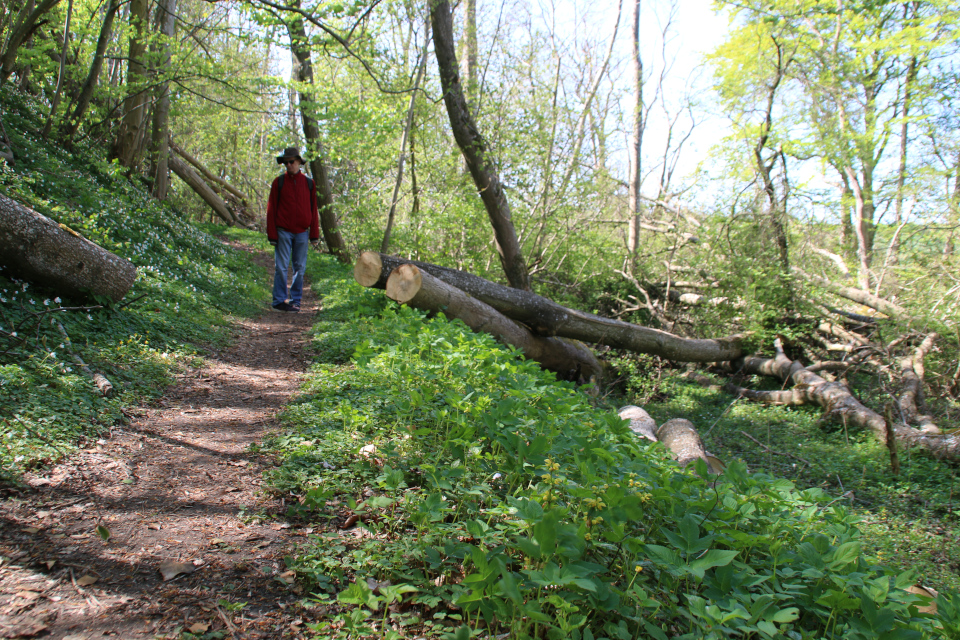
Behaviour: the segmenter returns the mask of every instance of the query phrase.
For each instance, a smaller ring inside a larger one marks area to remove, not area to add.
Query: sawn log
[[[573,341],[536,336],[525,327],[509,319],[491,307],[411,264],[404,264],[399,266],[389,277],[385,287],[388,297],[415,308],[432,312],[442,312],[449,317],[460,319],[472,329],[492,334],[498,341],[519,348],[526,357],[537,362],[546,369],[556,372],[565,379],[575,381],[580,378],[586,381],[599,378],[602,372],[602,365],[586,346]]]
[[[84,238],[79,234],[8,197],[0,195],[0,265],[8,268],[13,275],[69,296],[95,295],[108,297],[116,302],[122,299],[136,279],[137,269],[131,262],[108,251]]]
[[[509,318],[527,325],[535,334],[567,338],[637,352],[657,355],[670,360],[685,362],[716,362],[736,359],[743,355],[739,338],[735,336],[721,339],[688,339],[663,331],[606,318],[567,308],[534,293],[500,285],[468,273],[424,262],[407,260],[373,252],[363,252],[355,266],[355,277],[359,283],[369,287],[384,288],[389,274],[401,264],[412,264],[427,273],[487,304]]]

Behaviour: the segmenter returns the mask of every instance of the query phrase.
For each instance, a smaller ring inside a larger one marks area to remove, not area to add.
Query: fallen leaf
[[[40,510],[42,511],[37,511],[36,514],[35,514],[37,518],[42,519],[50,515],[52,511],[46,510]]]
[[[192,563],[185,563],[167,560],[161,563],[159,569],[164,581],[168,581],[182,574],[188,574],[194,572],[195,568]]]
[[[193,623],[188,629],[189,632],[195,634],[202,634],[207,632],[211,624],[205,623]]]
[[[149,524],[148,525],[148,529],[155,530],[161,530],[161,525],[158,523],[151,523]]]
[[[56,564],[56,560],[45,561],[46,567],[47,565],[48,570],[51,570]]]
[[[98,580],[98,577],[93,576],[89,574],[86,574],[75,581],[78,586],[87,586],[95,584]]]
[[[48,612],[38,616],[26,616],[15,619],[3,629],[6,637],[11,638],[30,637],[38,635],[46,630],[56,616],[56,612]]]
[[[17,592],[16,591],[16,596],[26,600],[31,601],[39,598],[41,594],[37,592],[29,590],[22,590]]]
[[[355,525],[359,520],[361,516],[354,514],[347,518],[347,519],[341,527],[342,529],[346,529],[351,527]]]
[[[34,534],[39,533],[40,529],[36,527],[26,527],[21,530],[21,531],[25,533]]]
[[[103,541],[108,541],[111,536],[111,534],[108,528],[101,524],[97,524],[96,531]]]
[[[290,584],[294,583],[296,578],[296,573],[292,569],[281,574],[276,578],[286,584]]]
[[[214,538],[210,543],[212,547],[213,546],[225,544],[225,540],[218,538]]]

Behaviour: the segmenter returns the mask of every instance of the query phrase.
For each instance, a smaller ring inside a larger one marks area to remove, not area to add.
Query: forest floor
[[[132,411],[128,422],[57,464],[25,478],[26,484],[0,502],[0,638],[36,637],[71,640],[111,637],[125,639],[199,637],[300,638],[303,622],[296,613],[299,588],[283,559],[309,531],[283,522],[283,500],[260,493],[261,472],[273,462],[267,457],[249,453],[249,447],[275,426],[278,413],[298,387],[300,376],[310,363],[304,333],[314,323],[323,303],[307,288],[301,314],[266,311],[260,318],[238,321],[232,347],[205,355],[200,366],[185,370],[157,404]],[[272,272],[272,259],[261,255],[260,259]]]

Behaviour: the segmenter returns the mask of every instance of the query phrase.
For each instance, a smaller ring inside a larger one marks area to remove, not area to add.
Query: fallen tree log
[[[908,424],[917,424],[922,432],[936,434],[941,432],[930,415],[919,413],[925,405],[923,395],[923,381],[924,373],[923,360],[932,347],[938,336],[936,333],[932,333],[924,339],[911,356],[904,357],[901,361],[901,378],[903,385],[903,390],[899,402],[903,421]]]
[[[215,192],[225,194],[224,199],[234,202],[234,216],[245,225],[251,223],[254,217],[248,209],[249,205],[246,195],[230,183],[209,171],[202,163],[188,152],[180,147],[171,139],[169,143],[170,149],[193,167]]]
[[[468,273],[424,262],[407,260],[373,252],[363,252],[355,266],[355,278],[361,285],[383,289],[390,274],[401,264],[413,264],[421,270],[485,303],[507,317],[527,325],[537,335],[561,337],[654,355],[681,362],[716,362],[736,359],[742,355],[740,340],[736,336],[719,339],[688,339],[663,331],[606,318],[567,308],[534,293],[500,285]]]
[[[63,337],[65,347],[72,357],[74,361],[84,374],[88,376],[95,385],[102,396],[109,397],[112,393],[114,388],[111,382],[103,375],[97,372],[92,371],[90,368],[74,349],[68,334],[61,323],[56,320],[55,325]]]
[[[187,164],[176,155],[169,155],[168,162],[170,169],[198,194],[213,210],[216,215],[226,222],[230,226],[246,226],[233,212],[219,195]]]
[[[863,290],[836,284],[822,277],[806,273],[795,267],[791,270],[805,279],[818,285],[839,296],[878,311],[894,319],[911,320],[910,316],[904,308]]]
[[[78,233],[5,196],[0,195],[0,264],[8,269],[12,275],[72,297],[90,295],[105,296],[116,302],[123,298],[136,279],[137,269],[131,262],[108,251],[84,238]]]
[[[415,308],[432,312],[442,312],[449,317],[460,319],[473,330],[489,333],[501,342],[519,348],[526,357],[539,363],[545,368],[558,374],[566,380],[598,381],[602,373],[602,365],[593,353],[584,345],[574,341],[536,336],[526,328],[501,314],[491,307],[411,264],[404,264],[399,266],[390,276],[385,287],[388,297]]]
[[[680,418],[674,418],[661,425],[656,433],[658,440],[669,449],[682,468],[699,459],[709,466],[706,450],[700,437],[694,425],[688,420]]]
[[[628,405],[621,408],[618,412],[618,416],[622,419],[629,420],[629,428],[638,435],[654,442],[659,441],[656,434],[657,428],[656,423],[650,415],[642,408],[632,405]]]
[[[779,338],[775,343],[776,354],[775,358],[745,357],[725,364],[728,370],[739,373],[774,376],[783,382],[795,385],[792,389],[773,391],[757,391],[744,388],[730,382],[723,385],[723,389],[737,396],[769,404],[790,405],[814,404],[823,408],[828,416],[833,416],[852,426],[869,429],[880,442],[887,443],[888,425],[884,417],[860,403],[844,383],[827,381],[798,362],[790,360],[784,353]],[[954,460],[960,459],[960,435],[928,433],[902,424],[891,425],[892,431],[898,443],[905,446],[917,446],[927,450],[937,457]],[[707,376],[697,375],[693,378],[702,384],[710,384]]]

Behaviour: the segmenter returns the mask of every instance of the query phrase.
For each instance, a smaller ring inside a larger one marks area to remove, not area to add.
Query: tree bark
[[[226,193],[226,197],[225,204],[229,205],[226,200],[231,200],[234,204],[233,215],[240,223],[246,226],[253,222],[253,216],[249,211],[247,197],[238,189],[226,181],[211,172],[197,159],[176,144],[173,140],[168,140],[169,148],[199,172],[205,182],[217,193]]]
[[[638,250],[641,212],[642,146],[644,126],[643,115],[643,66],[640,48],[640,22],[641,0],[634,0],[633,17],[631,66],[633,71],[634,107],[631,132],[630,149],[631,155],[629,189],[629,219],[627,245],[629,256],[635,256]]]
[[[109,44],[112,33],[112,25],[117,12],[120,7],[120,0],[111,0],[103,19],[93,60],[85,81],[81,88],[73,113],[63,126],[62,131],[65,138],[70,139],[74,136],[88,108],[97,85],[102,68],[106,50]]]
[[[220,197],[191,167],[175,156],[171,155],[168,159],[168,163],[172,171],[186,183],[210,206],[214,213],[230,226],[238,225],[244,226]]]
[[[567,340],[537,336],[521,325],[511,320],[491,307],[411,264],[402,264],[389,275],[385,288],[388,297],[415,308],[432,312],[442,312],[449,317],[460,319],[475,331],[482,331],[493,335],[499,342],[519,348],[526,357],[539,363],[545,368],[558,374],[564,379],[575,381],[599,381],[602,374],[602,365],[588,348],[581,344]]]
[[[778,391],[753,391],[728,383],[723,389],[738,396],[770,404],[793,405],[815,404],[823,408],[827,413],[840,419],[852,426],[869,429],[882,444],[887,442],[888,425],[884,417],[861,404],[844,383],[827,381],[801,364],[786,357],[779,339],[775,342],[776,356],[772,359],[753,357],[741,358],[728,364],[733,371],[755,375],[768,375],[776,377],[783,382],[795,385],[793,389]],[[954,434],[945,435],[929,433],[903,425],[889,425],[898,442],[904,445],[922,447],[938,457],[954,460],[960,459],[960,435]]]
[[[895,319],[910,319],[905,309],[897,305],[863,290],[835,284],[824,278],[806,273],[794,267],[792,271],[807,280],[815,283],[834,293],[839,296],[871,308]]]
[[[17,276],[65,295],[74,296],[85,296],[89,294],[108,297],[116,302],[122,299],[136,279],[137,269],[132,263],[94,244],[68,228],[5,196],[0,195],[0,261]]]
[[[45,138],[49,135],[60,101],[63,88],[64,78],[69,48],[70,34],[70,27],[72,19],[73,9],[73,0],[68,0],[68,6],[67,15],[65,21],[57,81],[55,92],[52,100],[48,118],[41,135]]]
[[[431,18],[434,42],[444,99],[454,137],[462,153],[489,217],[494,232],[497,251],[508,282],[511,287],[527,291],[532,290],[529,275],[513,223],[509,204],[492,156],[471,115],[460,80],[454,42],[451,8],[447,0],[431,3]]]
[[[687,339],[662,331],[602,317],[564,307],[542,296],[497,284],[471,274],[419,261],[412,261],[370,252],[363,252],[355,267],[355,277],[359,283],[369,287],[384,288],[389,274],[399,265],[409,263],[492,307],[513,320],[524,323],[536,334],[561,337],[654,355],[681,362],[716,362],[738,358],[743,354],[738,337],[719,339]]]
[[[344,263],[350,263],[350,255],[338,227],[339,225],[334,207],[334,201],[331,183],[323,157],[323,147],[320,140],[320,133],[316,115],[315,101],[312,95],[304,86],[313,87],[314,81],[311,54],[303,20],[299,14],[295,14],[287,25],[290,38],[292,51],[298,62],[299,105],[305,142],[313,158],[309,163],[317,191],[320,225],[328,248]]]
[[[923,360],[932,347],[938,336],[935,332],[924,339],[911,356],[906,357],[901,360],[901,377],[903,388],[899,403],[903,421],[907,424],[917,424],[924,433],[940,433],[940,429],[935,425],[931,416],[920,413],[924,406],[923,385],[924,371]]]
[[[148,17],[148,0],[131,0],[129,17],[133,30],[129,41],[126,86],[126,97],[123,103],[123,114],[119,129],[111,151],[111,156],[117,159],[125,167],[134,167],[138,161],[142,129],[145,118],[147,94],[142,85],[147,71],[144,60],[147,49],[146,44],[146,37]]]
[[[153,197],[165,201],[169,188],[169,133],[170,91],[168,82],[163,82],[156,88],[157,102],[154,109],[151,132],[150,159]],[[163,37],[171,40],[175,36],[177,4],[177,0],[161,0],[158,5],[160,32]],[[161,54],[160,71],[162,74],[170,64],[171,56],[168,42],[161,42],[159,46]]]

